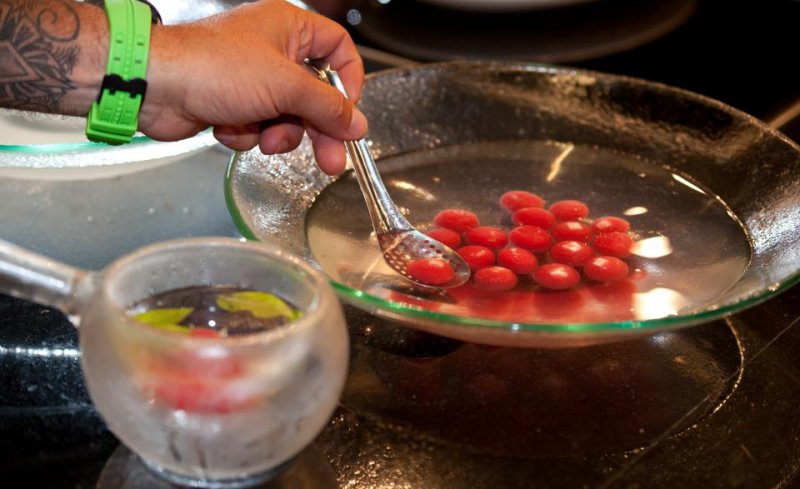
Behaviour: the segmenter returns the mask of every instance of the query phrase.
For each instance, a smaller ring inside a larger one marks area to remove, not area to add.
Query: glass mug
[[[54,261],[0,240],[0,292],[61,309],[79,329],[82,368],[91,399],[113,433],[151,468],[175,483],[198,487],[242,487],[256,484],[275,476],[322,430],[336,407],[346,376],[348,357],[347,331],[339,302],[324,276],[291,254],[262,244],[226,238],[192,238],[164,242],[144,247],[111,263],[101,272],[88,272]],[[290,323],[261,332],[209,339],[156,328],[139,322],[127,312],[135,303],[163,292],[190,287],[224,285],[273,293],[299,309],[303,315]]]

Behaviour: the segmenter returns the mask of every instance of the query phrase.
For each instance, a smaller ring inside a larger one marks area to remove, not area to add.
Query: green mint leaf
[[[189,328],[178,324],[188,316],[194,310],[191,308],[155,308],[133,315],[134,318],[140,322],[160,329],[178,332],[189,333]]]
[[[244,291],[221,295],[217,299],[217,305],[228,312],[248,311],[255,317],[264,319],[281,316],[285,317],[289,320],[292,321],[300,317],[303,313],[294,309],[281,299],[273,294],[259,291]]]

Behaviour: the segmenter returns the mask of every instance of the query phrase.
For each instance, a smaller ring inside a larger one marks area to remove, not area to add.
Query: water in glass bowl
[[[307,215],[306,230],[310,248],[325,272],[334,280],[385,299],[452,315],[525,323],[587,323],[653,319],[692,312],[712,305],[746,270],[752,253],[746,229],[720,199],[686,175],[673,172],[668,162],[654,162],[600,148],[541,141],[515,141],[511,142],[483,142],[418,151],[380,160],[380,169],[390,195],[412,225],[424,230],[433,228],[432,219],[440,211],[449,207],[474,211],[483,225],[513,228],[509,215],[499,207],[500,195],[511,190],[525,190],[536,193],[549,203],[566,199],[580,199],[590,207],[589,219],[612,215],[629,220],[634,241],[632,256],[625,258],[632,272],[625,280],[606,284],[584,280],[575,288],[562,291],[543,290],[525,275],[514,289],[500,292],[483,291],[472,283],[442,292],[416,288],[390,270],[381,257],[360,191],[352,173],[329,185],[319,196]]]
[[[281,298],[270,293],[231,286],[207,286],[203,285],[165,291],[138,302],[127,312],[141,322],[162,329],[198,336],[215,337],[239,336],[266,331],[285,325],[303,315],[300,311]]]

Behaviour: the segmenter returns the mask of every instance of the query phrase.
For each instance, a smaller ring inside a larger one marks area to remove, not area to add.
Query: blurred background
[[[646,78],[691,90],[720,100],[758,117],[769,118],[793,105],[800,95],[800,85],[792,74],[792,53],[797,45],[795,27],[800,19],[800,2],[785,0],[734,2],[716,0],[309,0],[309,4],[347,26],[359,44],[417,61],[434,61],[456,59],[513,59],[558,64]],[[368,60],[380,57],[367,50],[365,54]]]

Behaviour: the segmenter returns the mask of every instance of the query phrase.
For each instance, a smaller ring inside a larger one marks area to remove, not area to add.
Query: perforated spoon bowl
[[[345,145],[367,205],[371,221],[384,259],[389,266],[407,279],[420,286],[442,288],[452,288],[463,284],[469,279],[470,273],[468,266],[458,253],[440,242],[415,229],[401,213],[390,197],[383,183],[366,141],[364,138],[357,141],[346,141]],[[448,261],[454,272],[453,278],[444,283],[433,285],[420,282],[409,273],[408,266],[413,260],[437,258]],[[326,63],[308,61],[309,66],[315,69],[321,79],[333,86],[346,96],[346,91],[337,73]]]

